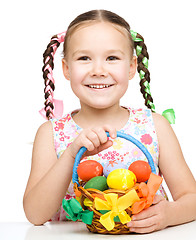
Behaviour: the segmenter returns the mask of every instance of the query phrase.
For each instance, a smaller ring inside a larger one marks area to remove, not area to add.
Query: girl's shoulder
[[[156,128],[158,129],[169,128],[167,127],[171,128],[171,126],[168,120],[160,114],[156,113],[152,113],[152,117]]]
[[[42,124],[40,126],[37,131],[37,134],[35,134],[40,136],[50,135],[52,132],[52,125],[50,121],[47,121]]]
[[[162,145],[162,143],[166,141],[171,141],[168,139],[174,138],[172,139],[176,138],[175,135],[175,134],[171,125],[167,119],[161,115],[157,113],[152,113],[152,116],[158,139],[160,145]]]

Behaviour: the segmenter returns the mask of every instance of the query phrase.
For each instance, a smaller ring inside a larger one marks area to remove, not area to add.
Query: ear
[[[134,55],[130,63],[129,79],[130,80],[134,77],[136,72],[137,66],[137,57],[135,56]]]
[[[62,59],[62,66],[64,77],[68,80],[70,80],[69,71],[69,69],[67,61],[64,59]]]

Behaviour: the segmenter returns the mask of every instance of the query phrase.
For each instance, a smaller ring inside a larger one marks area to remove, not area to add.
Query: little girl
[[[116,132],[120,131],[131,135],[143,143],[151,154],[155,164],[157,174],[162,174],[173,197],[173,201],[169,202],[162,186],[160,188],[151,207],[132,217],[132,221],[127,224],[131,232],[146,233],[162,229],[169,226],[185,223],[196,219],[196,183],[185,161],[178,141],[168,121],[162,116],[156,113],[149,87],[150,77],[148,69],[148,56],[147,49],[142,36],[130,30],[129,24],[121,17],[111,12],[103,10],[95,10],[79,15],[69,26],[66,33],[58,34],[53,37],[44,54],[44,61],[43,74],[45,81],[45,114],[50,121],[45,122],[38,130],[34,142],[31,171],[24,196],[24,210],[28,220],[35,225],[40,225],[50,220],[66,220],[66,214],[61,205],[63,198],[68,199],[75,197],[71,181],[73,166],[76,154],[83,145],[87,148],[83,160],[93,159],[101,163],[102,167],[122,163],[127,167],[132,162],[140,159],[146,161],[144,154],[134,145],[122,139],[116,137]],[[55,109],[53,96],[54,86],[54,81],[52,73],[54,53],[62,41],[64,43],[62,66],[65,78],[69,80],[73,91],[80,101],[81,108],[70,113],[59,119],[54,116]],[[136,109],[120,105],[120,100],[127,90],[129,81],[134,77],[137,68],[140,75],[140,86],[147,108]],[[106,136],[106,131],[110,133],[110,138]],[[137,56],[134,56],[134,48]]]

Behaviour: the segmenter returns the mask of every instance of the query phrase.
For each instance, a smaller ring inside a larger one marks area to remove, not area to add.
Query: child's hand
[[[108,125],[106,125],[102,127],[97,127],[90,129],[84,129],[79,135],[73,142],[69,147],[70,152],[73,158],[76,156],[80,148],[84,146],[85,148],[86,146],[87,150],[84,154],[83,157],[87,156],[94,155],[112,146],[113,142],[110,140],[108,140],[108,138],[106,134],[106,131],[109,132],[110,137],[114,139],[116,138],[116,130],[112,127]]]
[[[167,227],[168,226],[169,210],[169,204],[170,204],[165,198],[160,195],[155,195],[154,201],[152,206],[135,215],[133,215],[132,220],[131,222],[127,223],[127,226],[130,227],[130,232],[143,233],[148,233],[163,229]]]

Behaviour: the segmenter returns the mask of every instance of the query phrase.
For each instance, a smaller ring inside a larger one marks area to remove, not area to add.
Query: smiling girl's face
[[[97,23],[84,24],[75,30],[70,37],[68,44],[68,53],[66,59],[63,59],[63,71],[66,78],[71,81],[71,87],[76,96],[80,99],[81,107],[89,106],[98,109],[102,109],[114,106],[114,105],[119,104],[120,99],[125,93],[128,87],[129,80],[133,78],[136,70],[136,58],[132,56],[129,39],[124,29],[107,22],[95,22]]]

